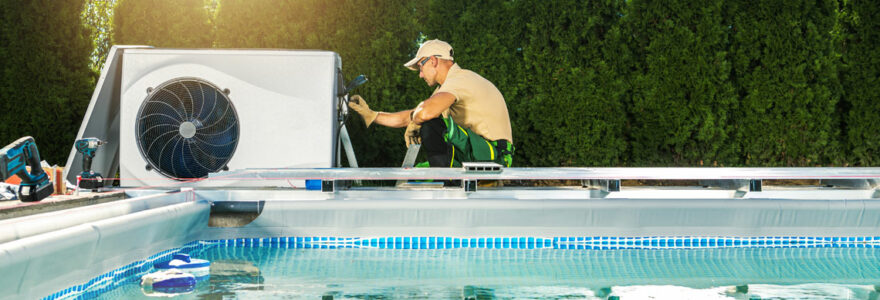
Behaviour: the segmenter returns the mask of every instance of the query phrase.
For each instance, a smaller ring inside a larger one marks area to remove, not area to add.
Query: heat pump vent
[[[141,105],[136,120],[136,134],[137,144],[141,154],[148,164],[147,169],[151,168],[168,177],[176,179],[199,178],[207,177],[208,173],[217,172],[224,168],[233,156],[239,141],[239,120],[235,108],[225,92],[210,82],[196,78],[177,78],[165,82],[153,89],[148,89],[148,95]]]

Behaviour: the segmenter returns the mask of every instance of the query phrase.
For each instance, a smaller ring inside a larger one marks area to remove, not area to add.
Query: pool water
[[[767,248],[574,250],[570,249],[480,249],[476,248],[432,249],[295,249],[269,245],[265,246],[218,246],[199,249],[190,253],[193,257],[212,260],[209,278],[199,281],[194,290],[179,295],[174,299],[609,299],[768,299],[878,299],[877,289],[880,284],[880,248]],[[101,295],[99,299],[151,299],[139,285],[141,273],[127,278],[124,284]]]

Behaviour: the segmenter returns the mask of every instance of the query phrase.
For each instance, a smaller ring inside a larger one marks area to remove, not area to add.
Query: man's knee
[[[450,152],[450,145],[446,142],[445,137],[447,127],[445,121],[441,118],[438,117],[422,123],[422,126],[420,132],[423,150],[426,152],[429,163],[431,167],[446,167],[450,166],[452,158]]]
[[[429,137],[434,137],[438,135],[442,138],[445,133],[447,128],[445,121],[440,117],[436,117],[438,118],[431,119],[422,123],[421,126],[420,134],[423,140]]]
[[[420,133],[423,146],[428,146],[434,148],[438,148],[446,143],[444,136],[445,137],[447,127],[445,121],[439,117],[423,122],[421,126]]]

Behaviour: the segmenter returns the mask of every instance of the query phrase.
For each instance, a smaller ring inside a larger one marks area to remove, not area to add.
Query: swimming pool
[[[822,170],[822,177],[864,180],[862,185],[763,188],[749,177],[761,178],[758,170],[725,170],[719,175],[734,184],[727,187],[711,184],[683,187],[626,187],[609,183],[621,170],[598,176],[593,169],[578,170],[601,185],[556,188],[440,189],[347,188],[335,181],[362,179],[375,170],[340,170],[312,169],[326,180],[322,190],[237,188],[180,188],[173,190],[127,190],[129,200],[83,208],[86,213],[34,216],[26,223],[50,226],[39,230],[19,230],[22,222],[0,223],[0,228],[20,231],[0,246],[0,267],[7,276],[0,277],[1,298],[134,297],[137,278],[151,270],[152,264],[168,260],[173,253],[182,252],[220,261],[217,277],[204,281],[186,298],[209,294],[211,290],[223,290],[244,297],[263,297],[406,298],[481,298],[600,297],[630,295],[706,294],[721,297],[772,297],[773,293],[835,293],[868,300],[880,276],[876,249],[880,246],[880,202],[873,178],[880,177],[880,170],[870,169],[867,175],[846,170]],[[265,170],[237,176],[262,180],[308,179],[294,175],[302,170]],[[422,170],[391,170],[396,179],[413,179],[428,175]],[[224,213],[241,223],[230,227],[207,226]],[[772,176],[787,178],[810,170],[767,170]],[[556,179],[564,178],[574,171],[531,170]],[[675,169],[656,178],[674,177],[697,171]],[[530,170],[504,170],[501,174],[475,176],[476,180],[516,173]],[[261,276],[237,276],[256,270]]]
[[[211,276],[199,282],[184,298],[327,299],[461,299],[471,295],[475,299],[605,299],[609,296],[640,299],[645,297],[685,299],[766,299],[774,297],[791,298],[864,299],[877,296],[875,286],[880,275],[880,246],[870,243],[843,240],[827,244],[790,244],[776,238],[753,239],[755,244],[725,245],[708,241],[702,244],[695,238],[663,238],[647,241],[647,248],[606,250],[594,249],[573,249],[565,243],[568,238],[556,238],[548,244],[517,238],[460,239],[439,237],[387,238],[360,239],[320,237],[302,238],[239,239],[196,242],[175,250],[212,261]],[[152,271],[150,262],[139,262],[114,274],[121,274],[65,294],[69,298],[131,299],[148,298],[140,283],[140,276]],[[680,248],[686,241],[698,242],[685,249]],[[758,246],[777,242],[776,248]]]

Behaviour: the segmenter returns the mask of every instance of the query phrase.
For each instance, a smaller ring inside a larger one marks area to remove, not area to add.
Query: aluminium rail
[[[880,179],[880,168],[857,168],[853,167],[845,168],[708,168],[504,168],[499,172],[472,172],[459,168],[328,168],[306,169],[249,169],[211,174],[209,178],[213,180],[252,179],[311,179],[334,180],[415,180],[426,179],[449,180],[576,180],[605,179],[662,180],[681,180],[766,179]]]
[[[692,168],[481,168],[477,171],[471,166],[465,165],[465,168],[328,168],[306,169],[248,169],[211,174],[208,180],[322,180],[322,190],[329,192],[335,191],[336,181],[374,180],[462,180],[462,186],[468,193],[476,190],[478,180],[580,180],[584,186],[595,186],[607,191],[620,191],[620,180],[689,180],[712,181],[714,185],[727,186],[748,187],[748,191],[762,191],[762,180],[787,179],[791,180],[816,179],[831,182],[836,186],[874,189],[880,181],[880,168],[861,167],[835,168],[722,168],[714,167]]]

